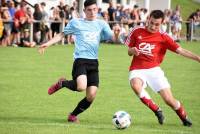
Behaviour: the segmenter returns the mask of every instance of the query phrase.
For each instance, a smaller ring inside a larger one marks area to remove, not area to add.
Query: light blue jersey
[[[109,26],[105,21],[96,19],[97,20],[89,21],[82,18],[78,18],[80,19],[72,19],[67,25],[64,29],[64,34],[70,34],[75,35],[75,46],[74,57],[75,59],[79,58],[92,59],[98,59],[98,51],[99,45],[101,40],[104,40],[111,39],[113,34]]]

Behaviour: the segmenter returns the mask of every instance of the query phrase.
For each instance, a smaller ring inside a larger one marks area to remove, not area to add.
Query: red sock
[[[140,100],[154,112],[155,112],[160,108],[151,100],[153,99],[148,99],[144,97],[140,98]]]
[[[181,105],[179,109],[175,110],[180,119],[183,120],[185,119],[187,115],[185,110],[183,106]]]

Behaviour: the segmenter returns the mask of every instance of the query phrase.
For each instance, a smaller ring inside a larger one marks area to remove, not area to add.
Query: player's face
[[[158,32],[160,30],[160,26],[161,26],[163,20],[161,19],[163,18],[156,19],[152,17],[150,17],[148,21],[148,25],[147,28],[149,32],[154,33]]]
[[[87,20],[95,20],[97,15],[98,9],[96,4],[92,4],[92,5],[86,7],[84,10],[86,17]]]

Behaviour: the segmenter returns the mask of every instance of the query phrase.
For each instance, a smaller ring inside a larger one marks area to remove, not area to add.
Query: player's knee
[[[142,86],[137,85],[139,84],[131,83],[132,90],[138,95],[140,94],[142,88],[140,87]]]
[[[91,102],[96,98],[96,94],[89,94],[91,95],[87,95],[87,99],[90,103]]]
[[[87,86],[85,85],[77,85],[77,91],[81,92],[86,90]]]
[[[134,92],[138,95],[139,95],[142,89],[142,87],[143,83],[141,79],[135,78],[136,79],[132,79],[130,82],[132,88]]]

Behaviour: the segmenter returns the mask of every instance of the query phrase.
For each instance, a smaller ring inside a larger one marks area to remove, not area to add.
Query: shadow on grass
[[[0,117],[0,122],[6,122],[4,123],[8,122],[7,123],[11,122],[9,123],[14,122],[18,122],[19,124],[19,122],[23,123],[21,122],[28,123],[55,123],[66,124],[66,119],[61,119],[51,118],[53,119],[49,118],[33,117]]]
[[[47,126],[52,126],[69,127],[73,126],[74,127],[82,127],[88,129],[86,128],[93,130],[102,130],[120,131],[112,125],[112,122],[102,122],[98,120],[93,120],[81,119],[81,120],[80,124],[76,124],[67,122],[66,118],[52,118],[30,117],[0,117],[0,123],[6,125],[10,124],[13,125],[24,125]],[[191,129],[187,129],[180,124],[175,123],[169,124],[171,123],[166,123],[163,125],[159,125],[158,123],[154,122],[155,123],[143,122],[144,123],[138,122],[133,122],[129,128],[126,131],[132,130],[137,131],[142,131],[147,130],[150,132],[165,132],[176,133],[183,132],[183,130],[188,130],[183,133],[190,133]],[[170,127],[170,131],[169,129]]]
[[[9,125],[7,124],[16,125],[24,125],[47,126],[54,126],[67,127],[71,126],[76,127],[82,127],[87,129],[104,130],[118,130],[114,128],[115,127],[111,125],[113,124],[109,122],[101,122],[94,120],[84,120],[84,119],[78,124],[74,123],[70,123],[65,119],[54,118],[50,118],[32,117],[0,117],[0,124],[2,124]]]

